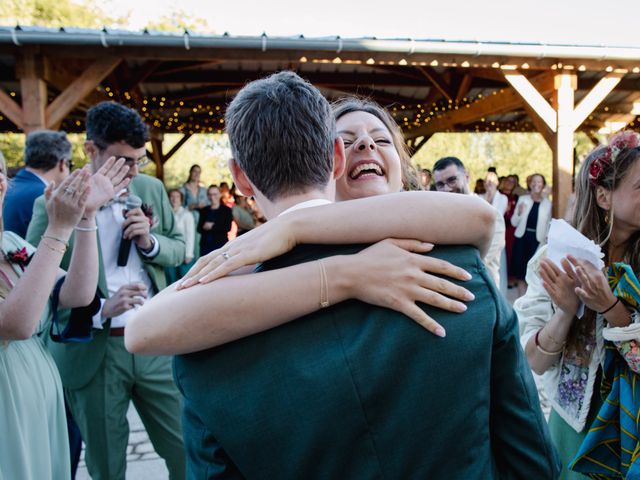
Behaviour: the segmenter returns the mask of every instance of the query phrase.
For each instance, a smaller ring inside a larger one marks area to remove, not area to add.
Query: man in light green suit
[[[130,400],[134,403],[156,450],[165,460],[172,479],[180,479],[185,477],[185,463],[180,420],[180,398],[172,379],[170,357],[147,357],[130,354],[124,349],[123,334],[128,318],[143,301],[166,286],[164,267],[180,265],[185,257],[185,243],[174,222],[174,216],[163,185],[158,179],[139,173],[139,168],[147,162],[145,144],[148,139],[148,129],[137,112],[117,103],[103,102],[87,112],[85,149],[95,171],[111,156],[125,159],[130,168],[128,175],[132,179],[127,191],[97,213],[97,221],[100,261],[98,293],[100,305],[95,304],[93,311],[75,310],[67,321],[81,323],[88,332],[91,327],[91,341],[83,343],[48,343],[60,372],[68,401],[86,444],[86,464],[93,480],[124,480],[129,429],[126,415]],[[37,244],[48,222],[42,196],[34,204],[34,212],[27,235],[30,242]],[[139,196],[143,207],[126,210],[128,197]],[[69,248],[61,266],[66,269],[73,248]],[[130,248],[121,249],[123,239],[130,240]]]

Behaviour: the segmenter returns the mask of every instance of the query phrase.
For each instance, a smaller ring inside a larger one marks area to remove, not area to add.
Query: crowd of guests
[[[126,468],[127,408],[132,401],[172,478],[540,478],[636,478],[640,406],[633,389],[640,366],[635,323],[639,303],[640,221],[635,201],[640,180],[640,135],[625,131],[592,151],[578,174],[571,225],[603,248],[606,271],[570,255],[558,266],[545,256],[552,207],[544,175],[530,174],[523,189],[516,174],[499,178],[494,168],[471,190],[467,169],[458,157],[442,157],[430,169],[414,170],[399,128],[385,109],[368,100],[348,97],[330,106],[317,89],[289,71],[247,84],[229,106],[225,117],[233,155],[230,165],[235,184],[202,185],[200,165],[193,165],[183,186],[167,191],[160,181],[138,172],[145,165],[148,130],[138,112],[117,103],[105,102],[87,111],[85,149],[91,164],[74,172],[70,144],[64,132],[40,131],[27,135],[23,167],[9,183],[4,162],[0,162],[0,204],[4,226],[0,276],[0,427],[8,439],[0,450],[0,478],[63,479],[74,477],[83,438],[88,471],[94,479],[124,479]],[[531,370],[543,376],[551,410],[547,424],[539,405]],[[519,288],[514,312],[503,296],[505,285]]]

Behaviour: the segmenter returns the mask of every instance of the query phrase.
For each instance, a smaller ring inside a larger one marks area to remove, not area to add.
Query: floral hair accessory
[[[622,131],[614,136],[608,145],[600,149],[600,153],[591,163],[589,167],[589,180],[593,186],[598,185],[601,180],[609,169],[614,163],[617,157],[622,150],[636,148],[640,146],[640,135],[632,131]]]
[[[30,262],[34,254],[29,255],[25,247],[22,248],[22,249],[9,252],[5,254],[5,258],[9,263],[18,265],[23,272],[26,267]]]

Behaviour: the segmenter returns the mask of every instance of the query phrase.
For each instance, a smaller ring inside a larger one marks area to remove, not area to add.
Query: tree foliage
[[[167,14],[161,16],[155,20],[148,23],[145,28],[152,30],[164,32],[173,32],[180,33],[186,30],[202,32],[213,33],[212,29],[205,18],[198,17],[183,10],[179,9]]]
[[[227,135],[209,134],[192,136],[171,158],[164,166],[165,185],[169,188],[179,187],[187,180],[190,167],[194,164],[200,165],[202,171],[201,182],[206,186],[213,184],[218,184],[223,181],[231,182],[231,176],[227,164],[231,154]],[[182,135],[176,134],[165,134],[164,151],[169,151],[173,145],[179,141]]]
[[[484,178],[489,167],[496,167],[499,176],[505,176],[511,174],[518,174],[524,187],[524,178],[534,173],[542,173],[550,184],[552,180],[552,173],[553,167],[551,150],[541,135],[537,133],[440,133],[433,136],[414,156],[412,160],[417,167],[431,169],[438,159],[447,156],[454,156],[459,158],[465,165],[469,173],[472,188],[477,178]],[[574,144],[579,168],[579,163],[593,147],[592,142],[583,133],[577,133],[575,137]]]
[[[9,25],[33,25],[58,28],[65,27],[100,28],[106,25],[125,24],[126,19],[113,17],[106,12],[96,0],[85,0],[81,1],[67,0],[1,0],[0,5],[0,24]]]

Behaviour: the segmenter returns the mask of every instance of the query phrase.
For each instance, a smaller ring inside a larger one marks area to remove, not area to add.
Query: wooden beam
[[[502,91],[494,95],[490,95],[470,104],[458,108],[458,110],[451,110],[437,117],[433,117],[427,124],[406,133],[411,138],[445,131],[457,124],[471,122],[490,115],[509,112],[523,107],[525,102],[519,94],[512,88],[507,88]],[[553,92],[553,73],[547,72],[539,75],[531,79],[531,83],[537,90],[543,94],[547,94]]]
[[[123,76],[124,80],[120,82],[120,89],[124,91],[129,91],[137,86],[151,76],[159,67],[163,63],[160,61],[156,61],[150,60],[139,66],[134,69],[129,69],[126,63],[122,62],[121,67],[126,68],[125,73]]]
[[[0,112],[19,128],[19,129],[24,130],[22,118],[22,112],[21,108],[9,95],[4,92],[4,90],[0,89]]]
[[[466,73],[463,77],[458,88],[455,100],[459,102],[466,96],[471,86],[474,77],[470,73]]]
[[[416,67],[443,96],[448,100],[453,100],[454,97],[450,91],[450,87],[448,83],[432,68],[428,67]]]
[[[609,73],[602,78],[586,95],[575,108],[573,115],[573,130],[577,129],[588,117],[593,111],[619,83],[625,74],[613,73]]]
[[[122,58],[108,56],[104,56],[97,59],[75,80],[57,97],[49,105],[46,109],[46,113],[47,125],[51,127],[58,125],[72,109],[93,90],[98,86],[103,79],[113,71],[120,62]]]
[[[156,177],[161,180],[165,179],[164,178],[163,162],[162,143],[162,137],[161,133],[160,136],[152,134],[150,141],[152,146],[151,154],[154,162],[156,166]]]
[[[554,146],[554,134],[555,134],[532,107],[529,104],[525,103],[524,108],[536,129],[542,136],[550,148],[553,150]]]
[[[425,136],[417,142],[418,143],[413,146],[412,156],[416,154],[429,140],[432,136]]]
[[[553,104],[557,113],[557,126],[553,151],[553,216],[561,219],[564,215],[569,197],[572,192],[572,177],[574,157],[573,150],[574,120],[574,93],[577,86],[577,79],[575,74],[562,73],[555,75],[554,82]]]
[[[74,65],[73,62],[58,62],[45,58],[44,79],[49,85],[54,87],[59,92],[63,92],[76,78],[80,76],[85,69],[87,65]],[[85,110],[96,104],[109,99],[109,97],[103,92],[98,91],[95,89],[85,97],[79,104],[80,108]]]
[[[183,135],[183,136],[167,153],[163,155],[162,162],[162,163],[166,163],[191,137],[193,135],[189,133],[187,133]]]
[[[505,78],[514,89],[518,92],[525,102],[531,109],[546,125],[554,133],[557,128],[557,120],[555,111],[548,102],[538,91],[524,75],[516,71],[504,71],[503,73]]]
[[[180,72],[203,69],[201,68],[205,67],[218,65],[223,62],[217,61],[198,61],[196,62],[163,62],[162,67],[158,69],[153,73],[159,75],[163,75]]]

